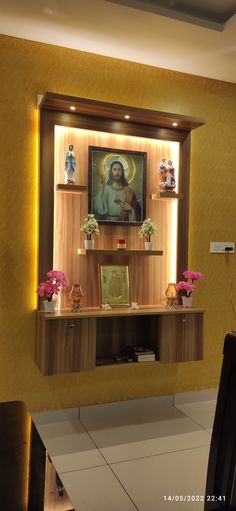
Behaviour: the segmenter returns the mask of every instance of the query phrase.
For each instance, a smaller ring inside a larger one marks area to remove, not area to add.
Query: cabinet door
[[[36,361],[44,375],[48,375],[93,370],[96,366],[96,318],[70,319],[52,319],[48,320],[41,314],[38,319],[36,355]]]
[[[199,360],[203,359],[203,313],[184,313],[182,314],[169,314],[161,316],[158,323],[158,341],[160,361],[165,363],[191,361]]]

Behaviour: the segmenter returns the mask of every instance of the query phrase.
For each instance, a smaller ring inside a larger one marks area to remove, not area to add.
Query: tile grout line
[[[87,433],[91,440],[94,444],[96,448],[99,452],[103,458],[110,470],[113,474],[120,485],[132,503],[137,511],[141,511],[139,509],[126,489],[121,482],[118,477],[113,470],[111,466],[107,461],[105,457],[96,444],[96,443],[92,437],[91,436],[89,431],[88,431],[83,423],[80,418],[80,421],[82,425]],[[92,468],[94,467],[89,467]],[[102,466],[104,466],[103,464]]]
[[[130,495],[127,490],[124,486],[122,482],[120,480],[116,473],[114,471],[110,464],[108,464],[109,467],[111,471],[123,489],[133,504],[136,510],[139,511],[140,511],[133,499]]]
[[[177,406],[174,407],[180,412],[187,418],[193,422],[195,424],[201,427],[202,430],[207,432],[210,436],[211,438],[212,434],[213,433],[211,433],[204,427],[198,422],[189,416],[181,410],[177,408]],[[213,418],[213,422],[214,424],[214,420]]]
[[[136,461],[146,459],[162,456],[168,455],[171,454],[175,454],[188,451],[189,450],[194,450],[199,449],[203,447],[209,447],[209,444],[205,444],[197,446],[189,447],[188,447],[184,449],[181,449],[163,452],[164,453],[155,454],[151,455],[141,456],[137,458],[132,458],[124,460],[116,461],[108,463],[108,465],[113,465],[123,463]]]
[[[85,470],[89,470],[90,469],[103,467],[109,464],[107,463],[100,465],[94,465],[82,468],[78,468],[70,470],[64,471],[57,471],[59,475],[62,474],[60,475],[67,474],[77,472]],[[53,463],[54,461],[52,457]]]

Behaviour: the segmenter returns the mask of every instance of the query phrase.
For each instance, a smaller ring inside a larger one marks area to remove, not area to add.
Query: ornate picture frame
[[[99,264],[99,272],[100,304],[101,306],[107,304],[113,307],[130,307],[131,305],[130,283],[129,270],[129,265]]]
[[[94,214],[99,224],[128,225],[140,225],[144,221],[146,212],[146,182],[147,152],[132,151],[121,149],[115,149],[93,146],[89,146],[89,175],[88,212]]]

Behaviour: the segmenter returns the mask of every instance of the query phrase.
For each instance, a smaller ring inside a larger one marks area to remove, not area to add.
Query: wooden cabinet
[[[67,373],[93,370],[96,366],[96,319],[90,318],[77,319],[74,317],[59,319],[47,319],[47,315],[38,312],[37,319],[36,362],[44,375]]]
[[[184,313],[180,315],[168,315],[162,316],[158,324],[158,342],[160,358],[161,361],[166,363],[177,362],[182,362],[198,360],[203,358],[203,313],[187,313],[189,314]]]
[[[130,362],[129,357],[126,357],[128,346],[142,346],[153,349],[156,355],[156,360],[162,363],[184,362],[203,359],[203,309],[193,309],[189,312],[180,307],[172,311],[159,307],[149,307],[136,310],[128,309],[118,309],[110,311],[95,310],[91,311],[85,311],[76,315],[67,311],[54,314],[37,313],[37,330],[36,361],[43,374],[48,375],[94,370],[98,366],[110,365]]]

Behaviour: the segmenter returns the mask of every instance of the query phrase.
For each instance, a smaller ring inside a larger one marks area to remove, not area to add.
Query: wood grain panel
[[[160,317],[157,326],[160,361],[164,363],[169,363],[199,360],[203,358],[203,314],[187,314],[182,316],[167,315]]]
[[[140,346],[146,344],[146,330],[145,332],[146,317],[124,317],[102,318],[97,319],[97,356],[111,355],[115,355],[123,353],[127,345],[135,345]]]
[[[88,185],[88,145],[147,152],[147,191],[146,216],[151,218],[157,223],[158,229],[154,237],[154,249],[163,250],[163,257],[153,257],[151,262],[145,256],[125,258],[122,254],[114,260],[101,254],[94,256],[92,261],[88,257],[80,258],[77,253],[78,248],[84,248],[84,236],[80,228],[88,212],[88,193],[78,196],[71,194],[55,194],[54,216],[56,220],[54,232],[54,267],[65,271],[69,278],[70,286],[74,283],[80,281],[85,295],[85,303],[87,307],[99,305],[98,265],[107,263],[122,264],[126,261],[130,263],[132,300],[142,304],[158,304],[165,298],[165,290],[169,281],[175,281],[176,273],[176,248],[177,212],[178,206],[177,201],[160,203],[151,200],[151,194],[158,191],[159,174],[158,170],[159,164],[164,154],[172,160],[178,172],[179,146],[177,142],[172,143],[164,141],[151,140],[79,129],[56,126],[55,131],[55,183],[63,181],[65,151],[70,143],[74,145],[74,149],[77,159],[77,176],[78,184]],[[94,236],[96,249],[116,249],[116,238],[125,238],[127,243],[127,249],[140,250],[144,248],[144,241],[138,237],[139,226],[116,226],[100,225],[100,236]],[[62,308],[70,305],[67,291],[62,294]]]
[[[95,368],[96,348],[96,319],[61,319],[57,321],[50,321],[44,320],[43,315],[38,316],[37,338],[36,361],[44,375],[67,373],[91,370]]]
[[[59,496],[56,486],[56,472],[53,463],[49,459],[47,455],[46,460],[45,488],[44,507],[44,511],[74,511],[74,509],[65,490],[63,490],[63,496]]]

